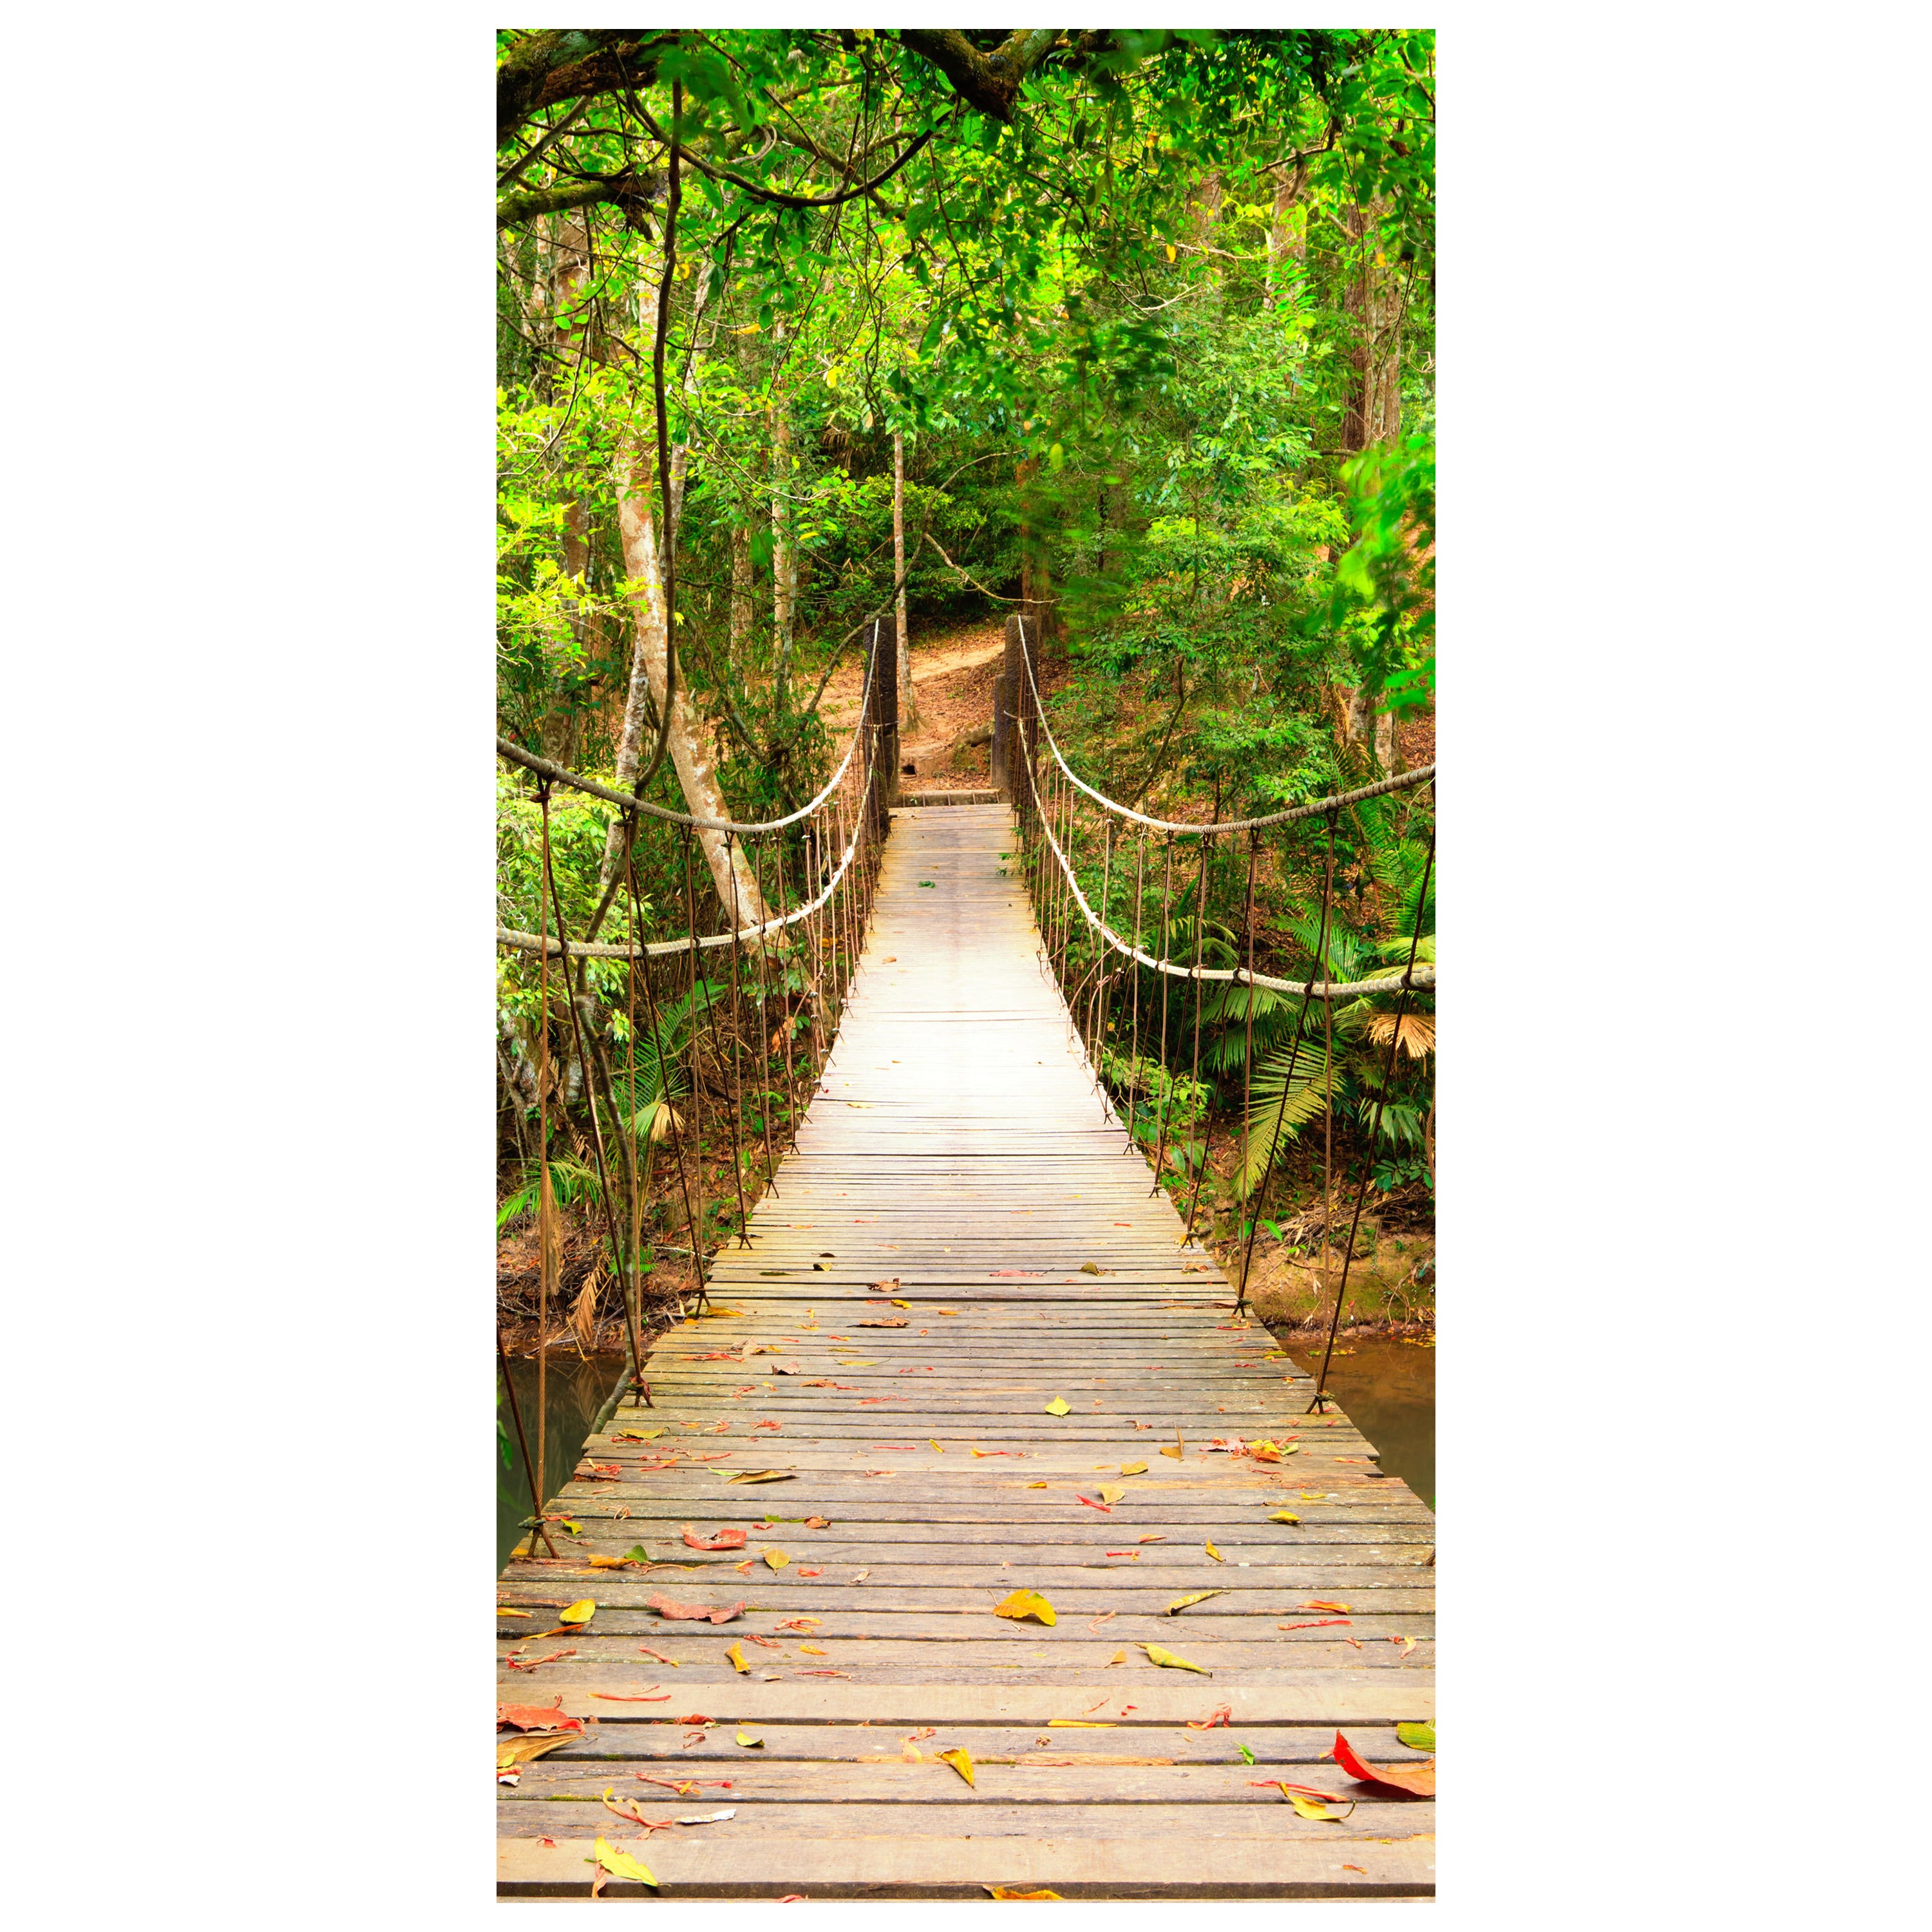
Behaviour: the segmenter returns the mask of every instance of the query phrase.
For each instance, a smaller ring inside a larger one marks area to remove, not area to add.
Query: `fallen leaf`
[[[1158,1666],[1178,1668],[1208,1676],[1214,1674],[1202,1667],[1186,1661],[1174,1654],[1157,1646],[1143,1645],[1140,1647],[1144,1650],[1150,1661]]]
[[[1292,1631],[1310,1628],[1341,1626],[1349,1627],[1352,1621],[1346,1618],[1329,1618],[1292,1624],[1277,1624],[1276,1629],[1282,1631]]]
[[[994,1615],[1016,1621],[1030,1617],[1049,1627],[1056,1625],[1057,1619],[1052,1605],[1044,1596],[1029,1588],[1016,1588],[994,1607]]]
[[[1297,1607],[1304,1610],[1316,1610],[1344,1615],[1349,1614],[1351,1606],[1346,1603],[1330,1600],[1307,1600]]]
[[[532,1613],[527,1610],[498,1606],[495,1612],[500,1619],[506,1617],[528,1618]],[[594,1564],[601,1560],[608,1562],[616,1559],[599,1559],[594,1557],[590,1560]]]
[[[1352,1777],[1360,1780],[1393,1789],[1413,1797],[1433,1798],[1436,1794],[1436,1768],[1433,1759],[1424,1765],[1389,1770],[1379,1769],[1361,1758],[1338,1729],[1333,1748],[1335,1762]]]
[[[640,1646],[639,1654],[649,1657],[671,1667],[678,1667],[677,1660],[671,1659],[661,1653],[647,1646]]]
[[[581,1599],[558,1611],[557,1615],[560,1623],[568,1625],[580,1625],[588,1622],[595,1614],[596,1606],[593,1600]]]
[[[1354,1801],[1349,1801],[1346,1809],[1335,1809],[1328,1802],[1310,1796],[1284,1783],[1279,1786],[1299,1816],[1315,1820],[1338,1822],[1346,1820],[1354,1808]]]
[[[1285,1508],[1272,1513],[1269,1519],[1272,1521],[1298,1526],[1301,1521],[1298,1515]]]
[[[823,1569],[816,1568],[801,1568],[796,1574],[802,1578],[810,1579],[821,1576],[824,1574]]]
[[[709,1538],[699,1538],[691,1525],[685,1525],[682,1529],[682,1540],[686,1546],[695,1550],[714,1552],[745,1547],[748,1532],[742,1528],[726,1528],[718,1530]]]
[[[1136,1540],[1142,1544],[1160,1542],[1166,1540],[1165,1533],[1148,1533],[1138,1537]]]
[[[574,1741],[577,1732],[567,1731],[546,1736],[523,1736],[500,1741],[497,1746],[496,1763],[500,1771],[533,1760]]]
[[[550,1706],[499,1703],[496,1708],[498,1726],[508,1726],[523,1731],[559,1731],[582,1732],[584,1728],[583,1720],[563,1714],[560,1695],[556,1703]]]
[[[892,1298],[892,1305],[903,1308],[909,1308],[912,1304],[909,1300],[895,1297]]]
[[[1070,1406],[1062,1397],[1056,1396],[1045,1406],[1045,1412],[1062,1417],[1070,1412]]]
[[[987,1885],[983,1887],[994,1899],[1002,1900],[1061,1900],[1063,1895],[1049,1889],[1023,1890],[1001,1886]]]
[[[735,1642],[728,1648],[725,1655],[736,1671],[742,1674],[748,1674],[748,1666],[742,1655],[740,1645]]]
[[[1057,1718],[1048,1720],[1049,1727],[1086,1728],[1118,1728],[1117,1723],[1110,1720],[1104,1721],[1060,1719]]]
[[[886,1328],[902,1328],[908,1326],[908,1318],[902,1317],[889,1318],[870,1318],[861,1319],[853,1325]]]
[[[1218,1563],[1226,1560],[1210,1540],[1204,1542],[1204,1549],[1207,1555]]]
[[[1126,1492],[1124,1488],[1119,1485],[1112,1484],[1103,1484],[1100,1486],[1098,1492],[1102,1501],[1110,1505],[1120,1499]]]
[[[1215,1708],[1208,1719],[1202,1720],[1186,1720],[1186,1729],[1204,1731],[1219,1725],[1223,1727],[1232,1727],[1232,1705],[1224,1704]]]
[[[944,1453],[943,1445],[935,1438],[928,1438],[931,1447],[938,1453]]]
[[[646,1607],[656,1610],[662,1616],[670,1620],[709,1621],[714,1624],[722,1624],[737,1618],[746,1606],[742,1600],[728,1606],[722,1606],[692,1603],[679,1603],[661,1594],[646,1600]]]
[[[1076,1500],[1088,1507],[1093,1508],[1104,1513],[1112,1513],[1112,1504],[1106,1502],[1096,1501],[1076,1493]]]
[[[1398,1723],[1396,1728],[1398,1740],[1409,1748],[1432,1752],[1436,1750],[1436,1736],[1432,1724],[1424,1722]]]
[[[800,1654],[824,1657],[830,1654],[821,1647],[807,1643],[800,1646]]]
[[[1147,1472],[1148,1466],[1143,1461],[1120,1465],[1120,1473],[1124,1476],[1130,1476]]]
[[[600,1834],[596,1839],[594,1848],[596,1858],[604,1874],[618,1878],[643,1883],[656,1888],[658,1883],[650,1870],[628,1853],[620,1850]]]
[[[728,1821],[736,1816],[735,1808],[718,1810],[710,1814],[683,1816],[674,1820],[679,1826],[694,1826]]]
[[[1161,1445],[1159,1452],[1165,1456],[1179,1460],[1184,1454],[1182,1447],[1176,1445]]]
[[[741,1726],[736,1731],[735,1742],[740,1748],[762,1748],[765,1742],[763,1738]]]
[[[764,1559],[769,1568],[775,1570],[784,1568],[790,1560],[787,1553],[782,1550],[772,1549],[764,1552]]]
[[[1123,1649],[1116,1652],[1108,1660],[1110,1665],[1124,1664],[1127,1660],[1127,1654],[1126,1650]]]
[[[1226,1592],[1217,1588],[1189,1594],[1168,1605],[1164,1613],[1171,1616],[1191,1605]]]
[[[1048,1484],[1044,1481],[1036,1481],[1029,1483],[1024,1486],[1030,1490],[1035,1489],[1043,1490],[1048,1487]]]
[[[1238,1751],[1245,1762],[1252,1766],[1256,1763],[1256,1760],[1250,1747],[1244,1742],[1238,1742],[1237,1747]]]
[[[730,1474],[727,1479],[730,1484],[754,1484],[794,1479],[796,1472],[793,1470],[766,1469],[760,1471],[742,1472]]]
[[[742,1562],[733,1567],[738,1574],[742,1576],[748,1574],[752,1568],[754,1559],[748,1558]]]
[[[940,1760],[952,1766],[970,1786],[975,1785],[974,1761],[969,1752],[963,1747],[933,1754]]]
[[[832,1526],[831,1520],[818,1516],[811,1516],[804,1520],[804,1526],[816,1528],[823,1528]]]

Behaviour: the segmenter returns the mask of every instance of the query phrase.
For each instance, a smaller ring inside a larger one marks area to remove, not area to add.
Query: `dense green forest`
[[[826,698],[874,618],[902,609],[913,645],[1019,610],[1040,624],[1049,722],[1076,771],[1114,799],[1180,820],[1234,818],[1323,797],[1434,757],[1435,38],[1426,31],[675,30],[506,32],[498,37],[497,334],[498,730],[505,738],[616,788],[706,816],[769,818],[803,803],[841,752]],[[1160,1146],[1171,1186],[1202,1196],[1216,1238],[1260,1223],[1291,1249],[1328,1239],[1311,1202],[1324,1171],[1426,1218],[1433,1186],[1433,1004],[1374,995],[1299,1021],[1292,1003],[1223,987],[1172,1000],[1162,1036],[1102,1055],[1117,1094],[1157,1098],[1178,1124]],[[1432,785],[1303,823],[1270,844],[1250,906],[1245,846],[1217,844],[1205,879],[1147,895],[1144,933],[1196,916],[1204,956],[1342,981],[1433,956]],[[573,1016],[564,977],[509,950],[499,964],[500,1231],[524,1226],[534,1196],[538,1061],[565,1070],[544,1121],[566,1205],[598,1193],[577,1029],[628,1048],[638,1022],[624,964],[593,962]],[[706,848],[693,899],[670,841],[638,841],[634,915],[612,808],[562,790],[548,804],[556,921],[610,938],[724,929],[727,902],[770,890],[728,845]],[[612,1096],[615,1126],[647,1157],[692,1022],[724,989],[711,981],[654,1020],[638,1074]],[[527,772],[499,768],[500,922],[537,928],[542,819]]]

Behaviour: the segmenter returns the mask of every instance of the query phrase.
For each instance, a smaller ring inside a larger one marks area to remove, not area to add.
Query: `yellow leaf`
[[[736,1733],[736,1743],[740,1748],[749,1749],[763,1748],[764,1741],[760,1737],[740,1726]]]
[[[1226,1561],[1211,1540],[1205,1540],[1204,1544],[1204,1550],[1209,1557],[1217,1562]]]
[[[1180,1460],[1183,1454],[1183,1448],[1179,1445],[1162,1445],[1159,1452],[1165,1456]]]
[[[530,1761],[573,1741],[579,1734],[574,1732],[564,1732],[550,1736],[523,1736],[499,1742],[496,1767],[501,1771]]]
[[[1167,1606],[1165,1613],[1172,1616],[1186,1607],[1226,1592],[1219,1589],[1211,1589],[1186,1595]]]
[[[1063,1416],[1070,1412],[1070,1405],[1061,1397],[1057,1396],[1045,1406],[1045,1412],[1058,1416]]]
[[[943,1445],[935,1438],[928,1438],[932,1448],[938,1453],[944,1453]]]
[[[1118,1485],[1101,1485],[1097,1492],[1102,1502],[1111,1504],[1117,1502],[1126,1494],[1125,1489]]]
[[[1336,1821],[1346,1814],[1338,1814],[1324,1804],[1282,1786],[1283,1792],[1300,1817],[1317,1820]]]
[[[1117,1652],[1109,1660],[1109,1665],[1120,1664],[1126,1663],[1127,1660],[1126,1650],[1123,1649]]]
[[[592,1568],[620,1568],[626,1567],[626,1558],[592,1554],[587,1558],[588,1565]]]
[[[1044,1490],[1049,1486],[1045,1481],[1035,1481],[1024,1486],[1030,1489],[1037,1489]]]
[[[557,1614],[560,1622],[568,1624],[578,1624],[588,1622],[595,1613],[596,1606],[593,1600],[584,1598],[560,1610]]]
[[[838,1365],[853,1368],[878,1365],[877,1358],[840,1358],[836,1359]]]
[[[764,1559],[769,1568],[775,1570],[784,1568],[790,1561],[788,1554],[782,1550],[772,1549],[764,1552]]]
[[[830,1653],[822,1648],[814,1645],[806,1644],[800,1646],[801,1654],[819,1656],[826,1656]]]
[[[969,1753],[964,1747],[934,1754],[941,1760],[951,1765],[970,1786],[975,1786],[974,1762]]]
[[[1149,1466],[1143,1461],[1120,1466],[1120,1473],[1124,1475],[1134,1475],[1146,1472]]]
[[[1015,1590],[994,1607],[994,1614],[1016,1621],[1030,1617],[1048,1626],[1054,1626],[1058,1621],[1052,1606],[1045,1597],[1032,1590],[1023,1588]]]
[[[1183,1669],[1203,1675],[1213,1675],[1202,1666],[1187,1662],[1174,1654],[1157,1646],[1142,1645],[1150,1661],[1156,1665]]]
[[[605,1872],[615,1877],[641,1882],[656,1888],[658,1883],[650,1870],[629,1854],[610,1844],[603,1836],[598,1836],[594,1847],[596,1859]]]
[[[1114,1722],[1078,1720],[1053,1719],[1048,1720],[1048,1727],[1088,1728],[1114,1728],[1118,1726]]]
[[[1003,1900],[1061,1900],[1063,1895],[1049,1889],[1023,1890],[1006,1886],[987,1885],[983,1887],[994,1899]]]
[[[766,1470],[740,1472],[728,1475],[727,1480],[733,1484],[755,1484],[794,1478],[796,1472],[788,1469],[767,1469]]]
[[[1269,1520],[1293,1525],[1299,1525],[1300,1520],[1297,1514],[1284,1508],[1272,1513]]]
[[[742,1674],[748,1674],[748,1666],[743,1657],[740,1644],[735,1642],[726,1652],[728,1660],[731,1663],[735,1671]]]
[[[1166,244],[1166,252],[1168,262],[1171,264],[1176,260],[1176,248],[1172,243]]]
[[[896,1298],[890,1298],[892,1305],[903,1308],[910,1307],[912,1304],[909,1300]]]
[[[498,1606],[496,1614],[500,1618],[507,1617],[527,1618],[532,1612],[526,1610]]]

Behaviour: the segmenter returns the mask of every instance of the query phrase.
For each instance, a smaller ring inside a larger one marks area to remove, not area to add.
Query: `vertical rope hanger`
[[[1346,1291],[1349,1264],[1375,1155],[1382,1115],[1400,1044],[1402,1022],[1406,1013],[1432,865],[1436,832],[1432,828],[1421,879],[1414,932],[1390,1039],[1389,1054],[1371,1126],[1369,1147],[1356,1196],[1340,1285],[1315,1395],[1309,1413],[1315,1412],[1325,1400],[1325,1384]],[[1324,1210],[1324,1242],[1327,1238]]]
[[[1199,1086],[1200,1041],[1203,982],[1199,976],[1204,958],[1205,892],[1209,868],[1211,836],[1203,835],[1195,920],[1196,946],[1192,990],[1193,1004],[1193,1049],[1190,1083],[1197,1090]],[[1182,1246],[1190,1241],[1199,1192],[1207,1171],[1210,1146],[1208,1120],[1204,1108],[1202,1122],[1203,1137],[1199,1164],[1196,1167]]]
[[[1236,1306],[1237,1314],[1244,1310],[1252,1249],[1281,1134],[1309,1004],[1313,994],[1316,969],[1319,968],[1325,991],[1330,977],[1327,962],[1327,946],[1334,880],[1336,814],[1328,813],[1327,860],[1318,934],[1317,957],[1305,986],[1298,1014],[1274,1129],[1268,1147],[1263,1170],[1250,1198],[1252,1205],[1244,1251]],[[1255,989],[1250,986],[1249,994],[1251,1012]],[[1324,1240],[1328,1240],[1324,1207]]]
[[[1166,841],[1165,878],[1163,881],[1160,959],[1163,964],[1168,962],[1172,928],[1172,906],[1174,835],[1170,832]],[[1172,1080],[1166,1081],[1159,1096],[1159,1120],[1154,1180],[1148,1198],[1160,1190],[1162,1163],[1164,1159]],[[1159,1060],[1164,1076],[1168,1029],[1169,975],[1161,974],[1161,1004]]]
[[[693,830],[682,827],[682,856],[687,910],[687,930],[689,938],[687,1005],[694,1176],[697,1185],[692,1258],[700,1306],[709,1304],[706,1282],[706,1240],[704,1225],[704,1145],[702,1137],[702,1082],[700,1057],[698,977],[698,955],[694,890],[692,874]]]
[[[556,1264],[555,1204],[548,1158],[548,1096],[550,1083],[548,1048],[548,887],[551,866],[549,825],[549,783],[540,781],[538,789],[542,835],[539,909],[540,964],[538,1024],[539,1048],[539,1304],[537,1342],[538,1377],[538,1444],[533,1514],[539,1528],[543,1521],[547,1486],[547,1336],[550,1288]]]
[[[1142,969],[1138,962],[1132,962],[1132,1008],[1126,1142],[1124,1153],[1132,1151],[1136,1102],[1142,1072],[1140,1039],[1140,997]],[[1146,836],[1144,829],[1136,827],[1136,876],[1133,941],[1136,950],[1145,950],[1142,924]]]
[[[743,1188],[741,1137],[743,1108],[742,1072],[741,962],[740,928],[743,916],[739,875],[733,857],[733,834],[724,835],[725,866],[733,884],[731,917],[731,1028],[732,1143],[734,1180],[739,1213],[738,1241],[742,1246],[749,1246],[747,1210]]]
[[[641,961],[647,1013],[658,1056],[659,1102],[665,1111],[672,1155],[677,1166],[680,1189],[686,1209],[694,1270],[698,1278],[700,1294],[692,1306],[699,1306],[702,1298],[702,1270],[698,1258],[703,1253],[697,1210],[694,1208],[684,1148],[683,1130],[668,1091],[669,1070],[663,1052],[664,1046],[652,979],[652,962],[646,955]],[[640,909],[633,857],[628,868],[634,930],[640,927]]]

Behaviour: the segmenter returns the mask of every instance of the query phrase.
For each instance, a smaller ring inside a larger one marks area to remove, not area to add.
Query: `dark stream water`
[[[546,1486],[553,1497],[568,1483],[598,1411],[624,1374],[622,1356],[593,1356],[586,1361],[572,1352],[552,1351],[547,1369],[548,1416],[544,1453]],[[518,1526],[533,1512],[525,1470],[508,1399],[497,1409],[510,1440],[511,1464],[506,1469],[499,1454],[496,1462],[496,1551],[499,1575],[525,1533]],[[512,1359],[511,1370],[532,1457],[538,1450],[537,1363],[533,1360]],[[502,1390],[500,1370],[496,1385]]]
[[[1435,1349],[1394,1336],[1364,1336],[1352,1340],[1338,1339],[1326,1386],[1354,1424],[1380,1452],[1380,1467],[1406,1483],[1432,1510],[1435,1508]],[[1306,1339],[1292,1331],[1282,1343],[1296,1366],[1312,1376],[1319,1372],[1324,1338]]]

